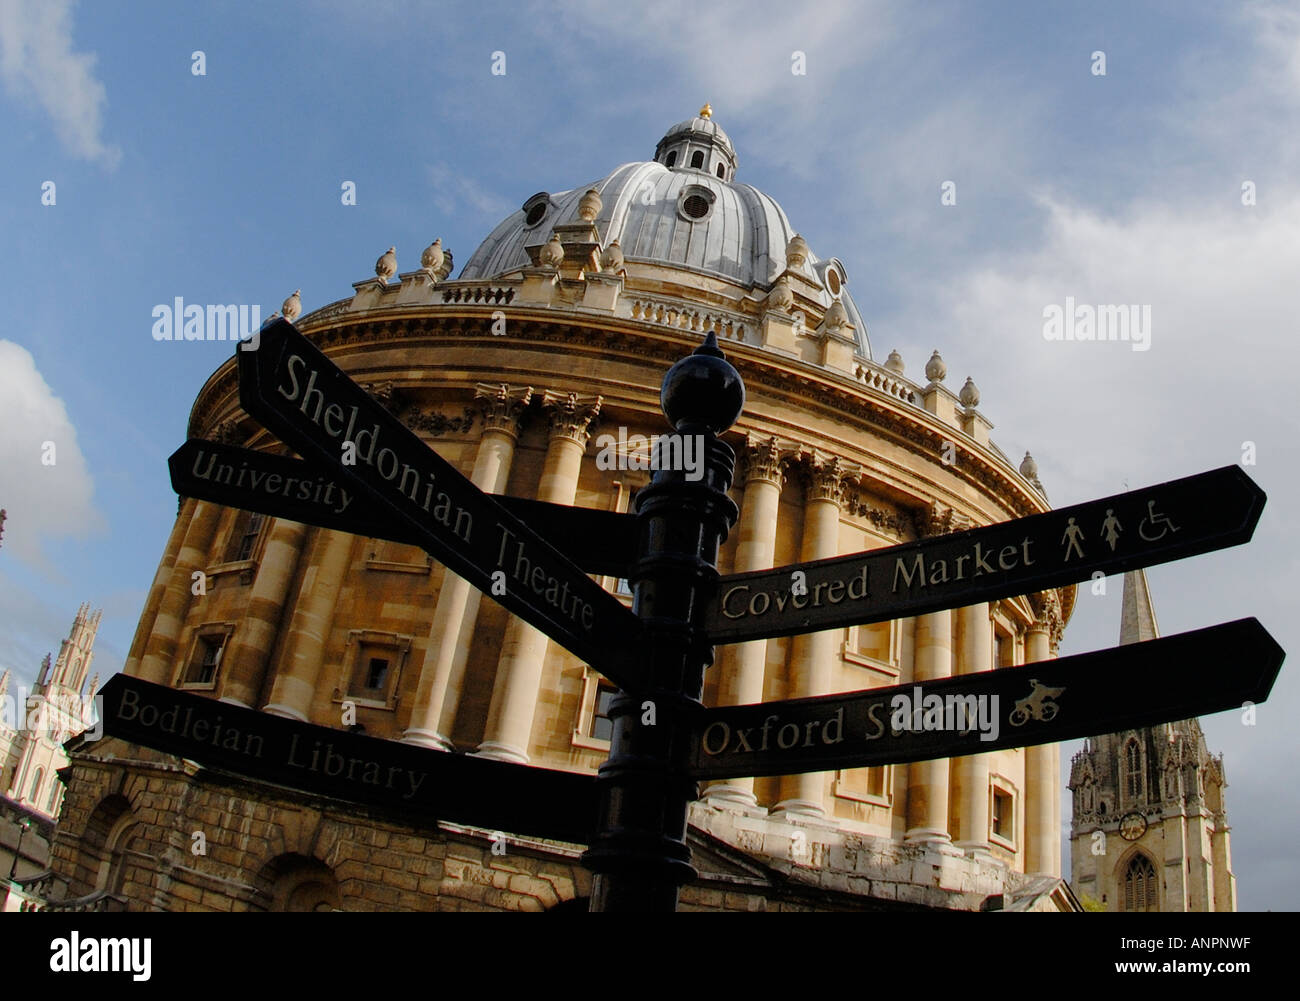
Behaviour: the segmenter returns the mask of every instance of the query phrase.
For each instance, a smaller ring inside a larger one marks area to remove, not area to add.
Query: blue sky
[[[10,511],[0,555],[0,663],[26,681],[65,633],[80,601],[105,609],[95,665],[105,675],[120,668],[176,509],[164,460],[183,440],[196,391],[230,352],[227,343],[155,343],[150,312],[159,303],[260,303],[264,317],[297,287],[307,311],[346,296],[390,244],[407,271],[435,236],[454,252],[458,272],[490,228],[535,192],[584,186],[624,162],[650,158],[664,130],[709,100],[740,154],[738,178],[775,196],[817,255],[841,259],[879,360],[896,347],[914,378],[938,347],[954,389],[973,375],[1000,446],[1013,458],[1032,450],[1053,503],[1071,503],[1236,462],[1250,440],[1270,503],[1252,545],[1149,571],[1161,627],[1166,634],[1255,614],[1287,649],[1300,649],[1291,600],[1300,545],[1291,517],[1299,484],[1292,386],[1299,359],[1293,292],[1299,268],[1300,7],[1293,3],[720,4],[429,4],[414,1],[178,4],[0,0],[0,264],[11,305],[0,331],[0,504]],[[1290,781],[1300,689],[1288,665],[1254,728],[1228,713],[1204,721],[1212,750],[1226,752],[1234,857],[1243,909],[1293,909],[1300,890],[1300,797]],[[1045,342],[1041,310],[1069,296],[1080,302],[1151,304],[1152,347]],[[1064,654],[1113,645],[1119,625],[1119,580],[1101,597],[1082,590]],[[341,182],[357,183],[357,205],[340,204]],[[940,205],[942,182],[956,183],[957,204]],[[57,465],[39,462],[45,440],[56,441]],[[56,205],[41,205],[42,182],[56,182]],[[191,75],[193,51],[205,52],[206,76]],[[505,52],[506,74],[491,74],[493,52]],[[1094,51],[1106,53],[1106,75],[1092,73]],[[794,52],[804,52],[807,74],[791,73]],[[1255,205],[1242,204],[1242,183],[1255,184]]]

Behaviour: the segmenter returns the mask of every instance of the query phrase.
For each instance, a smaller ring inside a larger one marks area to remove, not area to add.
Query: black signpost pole
[[[716,437],[738,419],[744,403],[744,384],[710,335],[704,345],[669,369],[660,392],[663,409],[677,434],[660,439],[660,466],[651,485],[637,495],[641,556],[633,569],[634,609],[645,625],[643,634],[649,647],[649,683],[644,690],[619,693],[609,710],[613,728],[610,756],[598,771],[599,812],[596,835],[582,860],[596,874],[590,910],[605,912],[673,912],[676,908],[679,887],[696,877],[686,840],[688,807],[698,794],[696,782],[685,775],[690,748],[689,720],[701,707],[704,671],[712,662],[713,648],[696,623],[701,606],[717,586],[717,552],[739,513],[727,493],[734,474],[735,452]],[[704,446],[704,476],[694,482],[665,458],[689,436],[699,436]]]

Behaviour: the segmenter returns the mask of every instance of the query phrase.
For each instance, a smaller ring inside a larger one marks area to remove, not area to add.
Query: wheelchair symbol
[[[1159,541],[1167,534],[1175,533],[1179,530],[1178,526],[1174,525],[1168,517],[1155,511],[1153,500],[1148,500],[1148,516],[1142,519],[1139,526],[1139,534],[1142,539],[1149,542]],[[1160,530],[1158,534],[1148,534],[1148,525],[1153,533],[1158,526]]]

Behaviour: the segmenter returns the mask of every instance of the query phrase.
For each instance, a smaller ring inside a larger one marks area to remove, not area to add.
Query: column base
[[[904,844],[920,845],[944,855],[956,857],[964,857],[964,852],[951,843],[950,835],[945,831],[933,828],[912,828],[905,833]]]
[[[493,741],[484,741],[478,747],[473,756],[519,764],[528,764],[530,759],[526,753],[512,746]]]
[[[434,731],[417,728],[408,728],[401,737],[401,741],[436,750],[450,752],[454,750],[454,746],[451,741]]]
[[[758,806],[756,797],[752,791],[738,786],[723,784],[708,787],[701,798],[707,805],[721,809],[756,816],[765,816],[768,811],[764,808]]]
[[[303,722],[309,722],[308,718],[303,714],[294,708],[281,704],[269,704],[264,706],[262,711],[270,714]]]
[[[218,702],[234,705],[238,707],[249,709],[254,708],[250,704],[232,696],[223,696],[217,700]]]
[[[966,856],[975,859],[993,861],[993,856],[989,844],[984,842],[974,842],[960,841],[955,843],[955,847],[960,848]]]
[[[810,800],[788,799],[779,802],[771,808],[770,813],[773,817],[781,817],[803,821],[817,821],[826,819],[826,812],[822,804]]]

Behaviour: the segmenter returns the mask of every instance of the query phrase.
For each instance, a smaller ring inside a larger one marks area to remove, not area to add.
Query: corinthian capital
[[[919,538],[929,538],[964,530],[970,527],[970,520],[955,509],[932,501],[928,507],[919,511],[914,514],[914,527]]]
[[[846,499],[849,485],[860,473],[860,468],[855,464],[847,462],[838,456],[814,450],[804,456],[807,501],[826,500],[842,506]]]
[[[755,481],[764,481],[774,484],[779,489],[783,486],[788,466],[797,453],[796,446],[773,437],[767,437],[751,434],[748,438],[744,450],[746,482]]]
[[[550,420],[552,438],[560,437],[570,439],[585,448],[591,432],[590,425],[598,417],[603,399],[598,395],[559,392],[548,390],[544,394],[542,404]]]
[[[475,401],[483,415],[485,429],[503,432],[512,436],[517,436],[522,415],[533,395],[533,387],[512,387],[506,384],[480,384],[476,384]]]
[[[1029,595],[1029,601],[1035,616],[1035,622],[1030,626],[1030,630],[1048,632],[1051,652],[1056,652],[1063,638],[1064,618],[1060,597],[1057,590],[1053,589]]]

